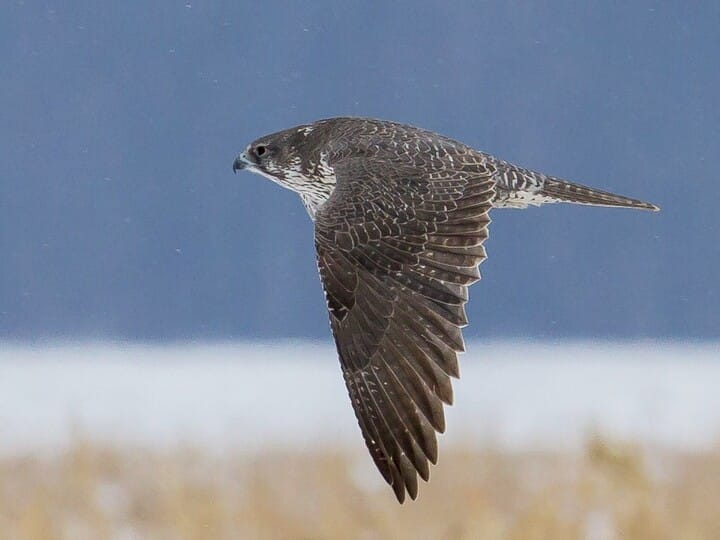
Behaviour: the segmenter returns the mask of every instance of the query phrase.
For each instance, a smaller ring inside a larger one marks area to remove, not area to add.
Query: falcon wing
[[[468,286],[480,278],[477,266],[486,256],[482,243],[487,237],[488,215],[495,186],[485,165],[467,154],[455,157],[450,169],[434,160],[436,168],[369,158],[353,158],[334,164],[336,186],[331,198],[317,211],[315,237],[318,264],[330,313],[330,320],[346,385],[367,446],[379,471],[392,487],[399,502],[404,501],[406,491],[414,500],[418,492],[417,474],[427,481],[429,477],[429,464],[437,461],[436,433],[445,431],[443,403],[452,404],[451,377],[458,377],[457,353],[464,349],[460,328],[467,323],[464,307]]]

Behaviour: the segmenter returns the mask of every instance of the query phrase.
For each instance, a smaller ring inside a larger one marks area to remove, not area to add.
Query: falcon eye
[[[255,154],[259,157],[263,156],[267,151],[267,146],[263,145],[257,145],[255,148]]]

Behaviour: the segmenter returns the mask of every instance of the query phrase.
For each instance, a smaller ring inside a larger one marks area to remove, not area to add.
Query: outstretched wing
[[[315,236],[318,264],[330,313],[330,320],[345,380],[354,410],[372,458],[400,502],[404,501],[406,491],[414,500],[418,492],[417,474],[427,481],[429,477],[429,464],[437,461],[436,433],[445,431],[443,403],[452,404],[451,377],[459,377],[457,355],[464,347],[460,328],[467,323],[464,307],[468,286],[480,278],[477,266],[486,257],[484,249],[494,184],[484,162],[466,153],[454,156],[444,149],[443,161],[433,159],[419,167],[409,161],[391,163],[371,157],[347,159],[333,165],[337,182],[331,198],[317,211]]]

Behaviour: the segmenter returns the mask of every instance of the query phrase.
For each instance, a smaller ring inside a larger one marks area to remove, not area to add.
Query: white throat
[[[322,204],[328,199],[334,188],[335,181],[334,176],[328,177],[324,177],[325,181],[319,183],[309,179],[300,173],[298,169],[291,169],[285,172],[286,178],[280,179],[252,165],[247,165],[245,170],[266,177],[275,183],[285,188],[296,192],[300,197],[311,219],[314,221],[316,213]]]

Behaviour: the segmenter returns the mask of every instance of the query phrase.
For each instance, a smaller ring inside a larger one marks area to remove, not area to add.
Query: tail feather
[[[633,208],[654,211],[660,211],[659,207],[650,203],[622,196],[554,178],[546,178],[543,186],[540,191],[541,194],[561,202],[599,206]]]

